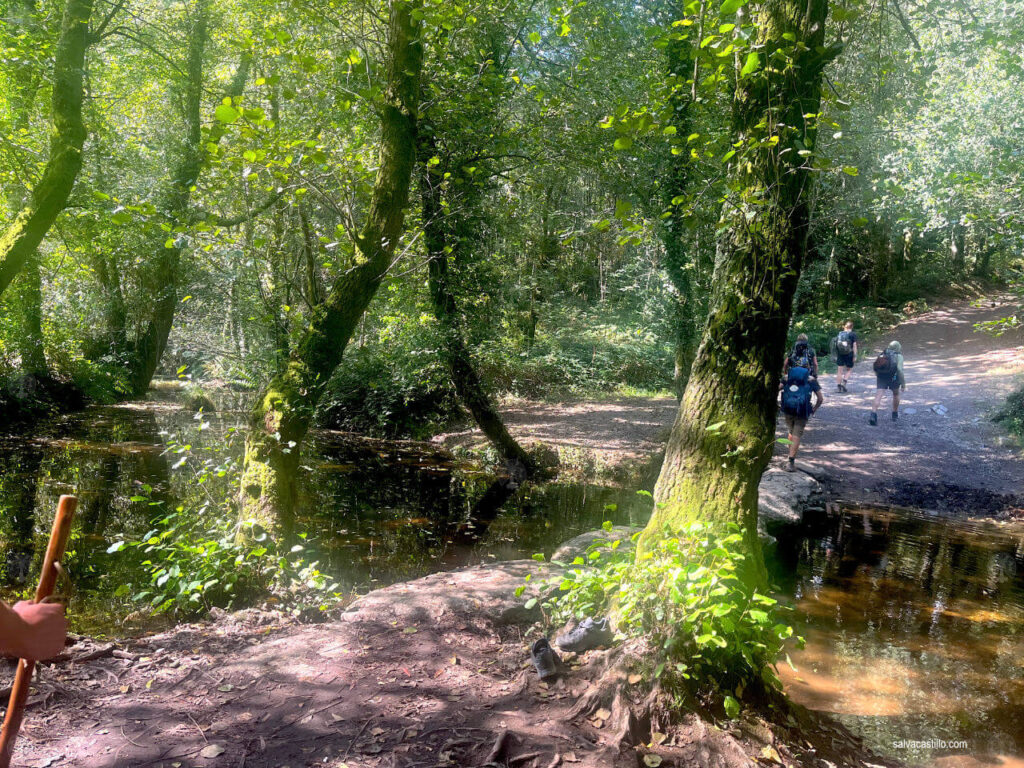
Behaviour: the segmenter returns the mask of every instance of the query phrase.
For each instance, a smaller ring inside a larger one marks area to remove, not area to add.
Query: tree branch
[[[189,220],[189,224],[204,222],[220,227],[229,228],[243,223],[272,207],[284,194],[284,190],[280,189],[270,195],[261,203],[248,211],[232,216],[226,216],[213,212],[201,210],[195,210]]]

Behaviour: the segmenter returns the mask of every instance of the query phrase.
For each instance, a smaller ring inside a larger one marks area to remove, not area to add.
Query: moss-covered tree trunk
[[[467,196],[473,196],[472,181],[462,179],[459,170],[446,171],[444,166],[427,162],[436,154],[436,143],[433,136],[427,135],[422,138],[420,192],[422,205],[424,240],[428,256],[428,281],[432,305],[442,338],[442,353],[457,395],[514,475],[527,475],[535,471],[534,462],[509,432],[487,392],[474,366],[465,341],[463,325],[449,268],[449,260],[457,258],[460,240],[453,224],[456,217],[451,205],[445,205],[445,191],[456,187],[467,187],[458,204],[465,208]]]
[[[86,131],[82,115],[84,61],[90,43],[89,22],[93,9],[93,0],[66,0],[60,33],[56,46],[52,77],[52,118],[53,126],[48,160],[43,172],[24,205],[4,232],[0,233],[0,295],[4,292],[34,253],[65,206],[82,164],[82,152]]]
[[[254,407],[247,439],[241,488],[241,536],[256,525],[275,537],[287,536],[291,529],[297,493],[296,480],[300,450],[319,400],[361,318],[389,268],[404,227],[404,218],[415,161],[419,80],[422,67],[422,49],[419,37],[419,3],[393,0],[389,13],[387,83],[379,108],[381,126],[379,164],[366,221],[356,240],[358,261],[334,283],[325,301],[313,310],[307,331],[293,350],[285,367],[272,379]]]
[[[204,61],[209,34],[210,0],[196,0],[191,17],[193,21],[189,33],[183,92],[183,132],[169,188],[163,194],[163,212],[172,229],[178,229],[187,218],[194,189],[203,167],[206,152],[203,145],[201,111],[204,88]],[[184,241],[178,236],[168,248],[163,241],[155,245],[152,272],[146,277],[152,294],[149,316],[141,332],[131,346],[129,357],[129,381],[133,395],[140,396],[146,392],[166,347],[178,303],[178,276]],[[240,69],[243,74],[236,77],[229,96],[234,97],[240,95],[248,68],[248,58],[244,56]]]
[[[18,340],[22,372],[33,378],[46,380],[50,378],[46,360],[42,324],[42,288],[39,253],[37,248],[26,258],[16,288],[21,314],[21,334]],[[39,73],[31,60],[22,57],[10,65],[11,87],[8,93],[14,130],[27,132],[31,122],[31,113],[41,79]],[[39,27],[36,17],[37,10],[34,0],[13,0],[7,20],[8,34],[24,36],[32,45],[42,45],[44,41],[39,36]],[[29,198],[30,190],[20,183],[11,183],[6,191],[11,212],[16,218]]]
[[[688,252],[684,235],[687,229],[686,215],[687,211],[686,198],[690,172],[688,152],[682,151],[669,155],[669,164],[664,182],[664,201],[669,215],[662,220],[661,237],[665,251],[664,264],[666,272],[676,292],[676,301],[672,321],[675,334],[674,365],[674,387],[677,398],[681,399],[686,385],[699,337],[700,320],[692,276],[696,254]],[[686,138],[691,132],[691,110],[694,100],[695,56],[692,42],[687,36],[680,35],[670,40],[666,48],[669,124],[675,131],[676,139],[684,150]]]
[[[639,542],[643,552],[667,529],[676,530],[688,522],[737,523],[743,529],[748,551],[749,579],[760,582],[765,574],[757,532],[758,483],[773,451],[780,361],[783,351],[808,228],[807,188],[810,183],[808,151],[813,150],[815,117],[819,109],[822,68],[838,51],[823,49],[827,0],[767,0],[757,15],[759,69],[738,79],[733,110],[733,134],[740,147],[731,167],[728,199],[723,209],[708,319],[679,411],[668,442],[665,461],[655,491],[656,508]]]

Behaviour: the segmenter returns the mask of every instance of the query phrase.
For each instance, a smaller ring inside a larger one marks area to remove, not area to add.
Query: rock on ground
[[[762,477],[759,487],[759,517],[761,524],[770,527],[776,525],[797,525],[802,522],[804,513],[809,507],[819,506],[824,503],[824,492],[820,483],[808,474],[801,472],[789,472],[774,467],[768,469]]]

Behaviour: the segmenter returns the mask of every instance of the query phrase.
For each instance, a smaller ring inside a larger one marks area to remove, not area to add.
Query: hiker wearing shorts
[[[792,352],[786,358],[783,368],[783,376],[787,377],[791,368],[801,367],[806,368],[809,372],[811,377],[817,379],[818,373],[818,364],[815,349],[810,346],[808,336],[802,333],[798,336]]]
[[[876,394],[872,411],[869,418],[869,425],[877,425],[877,413],[885,391],[889,389],[892,393],[892,421],[897,422],[900,399],[900,393],[905,390],[904,361],[901,349],[901,344],[897,341],[892,341],[882,353],[876,359],[873,365],[876,376]]]
[[[847,383],[856,359],[858,351],[857,343],[859,338],[853,329],[854,325],[852,320],[847,320],[836,338],[835,345],[837,369],[836,381],[838,392],[847,392]]]
[[[781,408],[788,430],[789,449],[786,470],[790,472],[795,471],[795,461],[806,425],[811,415],[819,409],[824,401],[820,386],[816,379],[811,377],[809,369],[801,366],[789,367],[781,387]],[[812,393],[817,401],[811,406]]]

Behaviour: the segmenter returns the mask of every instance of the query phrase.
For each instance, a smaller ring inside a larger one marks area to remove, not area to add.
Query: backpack
[[[879,378],[886,378],[884,377],[894,378],[898,371],[898,364],[894,353],[887,349],[880,354],[875,360],[872,367]]]
[[[804,367],[794,367],[789,369],[789,374],[782,391],[781,406],[784,413],[805,419],[810,417],[812,411],[811,402],[812,389],[809,377],[809,370]]]
[[[812,363],[814,356],[814,352],[807,343],[800,343],[794,349],[789,358],[789,368],[803,368],[809,371],[812,367]]]
[[[836,342],[836,350],[841,355],[848,355],[852,353],[853,349],[853,343],[850,338],[850,332],[844,330],[839,333]]]

